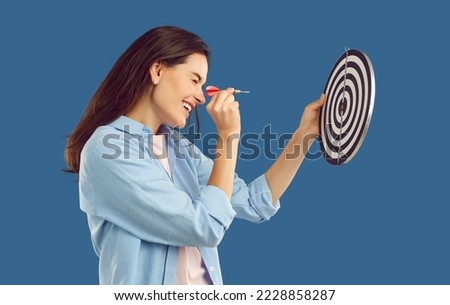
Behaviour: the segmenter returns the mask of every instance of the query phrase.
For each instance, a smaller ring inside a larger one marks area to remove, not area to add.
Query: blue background
[[[332,167],[323,160],[305,161],[282,200],[283,207],[271,221],[257,225],[238,220],[234,222],[220,246],[224,282],[228,284],[450,284],[449,208],[448,115],[450,108],[448,95],[450,60],[448,11],[440,1],[416,1],[403,5],[390,1],[278,1],[265,4],[253,1],[228,1],[218,4],[208,1],[19,1],[0,3],[0,59],[1,141],[0,284],[97,284],[97,259],[92,249],[85,215],[79,210],[77,185],[74,176],[62,173],[65,138],[77,123],[92,95],[117,58],[133,40],[152,27],[170,24],[187,28],[204,38],[213,51],[208,84],[252,90],[251,95],[240,96],[243,132],[260,132],[270,123],[273,133],[290,133],[296,128],[305,105],[319,97],[331,68],[346,46],[363,50],[370,56],[376,72],[376,100],[373,117],[365,142],[354,159],[346,166]],[[260,174],[273,162],[262,155],[254,161],[239,160],[238,174],[249,181]],[[201,111],[203,133],[215,131],[204,107]]]

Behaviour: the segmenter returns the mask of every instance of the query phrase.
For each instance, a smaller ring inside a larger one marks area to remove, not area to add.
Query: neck
[[[162,123],[158,120],[149,106],[150,102],[148,99],[141,98],[130,111],[128,111],[125,115],[130,118],[141,123],[152,130],[155,135],[158,131],[158,130]]]

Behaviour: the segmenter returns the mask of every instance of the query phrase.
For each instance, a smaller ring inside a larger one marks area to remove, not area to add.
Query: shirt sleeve
[[[219,244],[226,230],[234,219],[235,213],[226,195],[222,190],[214,186],[203,187],[195,198],[191,198],[187,193],[175,187],[164,171],[158,160],[150,158],[147,154],[142,153],[142,149],[137,141],[129,141],[127,147],[129,154],[121,154],[115,158],[111,158],[111,151],[104,144],[104,135],[96,132],[86,144],[82,152],[79,180],[80,196],[80,208],[87,213],[104,219],[123,228],[141,239],[151,242],[180,246],[214,247]],[[123,139],[114,137],[114,141],[109,138],[108,145],[124,149]]]
[[[235,173],[231,203],[233,209],[236,213],[236,217],[257,223],[269,220],[280,208],[280,202],[279,200],[272,205],[272,195],[264,173],[248,184]],[[212,171],[213,161],[209,158],[203,155],[200,150],[195,146],[193,146],[195,156],[198,156],[196,165],[200,184],[206,185]]]
[[[278,199],[273,205],[272,200],[272,194],[268,186],[265,174],[264,173],[248,184],[237,175],[235,176],[233,194],[231,200],[232,207],[236,213],[236,217],[257,223],[269,220],[280,208],[280,202]]]

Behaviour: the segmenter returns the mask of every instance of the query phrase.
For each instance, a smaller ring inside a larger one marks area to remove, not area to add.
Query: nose
[[[195,92],[194,95],[195,100],[200,104],[204,104],[205,102],[205,97],[203,91],[201,87],[198,87]]]

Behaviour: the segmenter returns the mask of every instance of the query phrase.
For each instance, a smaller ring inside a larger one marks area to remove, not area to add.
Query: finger
[[[325,104],[326,100],[326,95],[323,93],[319,99],[309,104],[309,106],[311,109],[312,110],[316,110],[320,108]]]
[[[223,101],[223,103],[230,103],[235,101],[235,98],[233,94],[231,94],[227,96]]]
[[[221,103],[225,101],[230,95],[231,97],[235,89],[231,88],[226,88],[228,89],[222,90],[219,93],[215,94],[216,99],[217,103]]]
[[[320,99],[319,100],[322,106],[326,101],[326,94],[324,93],[322,93]]]
[[[226,98],[227,94],[228,95],[230,94],[224,90],[223,90],[214,94],[211,98],[209,103],[208,103],[207,107],[209,106],[210,108],[215,106],[217,104],[221,104],[221,101]]]
[[[225,90],[231,94],[233,94],[235,91],[235,89],[231,87],[229,87]]]
[[[227,88],[221,92],[222,94],[222,95],[219,100],[218,98],[218,103],[222,104],[229,103],[234,101],[234,97],[233,92],[234,94],[234,88]]]

